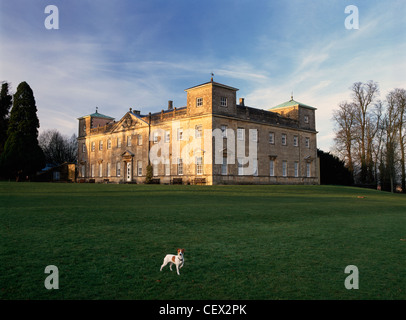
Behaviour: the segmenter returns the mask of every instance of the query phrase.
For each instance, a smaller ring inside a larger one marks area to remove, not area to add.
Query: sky
[[[245,98],[245,105],[265,110],[289,100],[293,91],[294,100],[316,107],[316,128],[318,132],[318,148],[329,152],[333,146],[334,131],[333,112],[342,101],[351,99],[350,88],[354,82],[376,81],[380,88],[380,99],[384,100],[387,93],[395,88],[406,88],[406,0],[377,1],[373,0],[277,0],[91,0],[0,0],[0,81],[10,82],[12,94],[20,83],[25,80],[34,91],[41,131],[55,128],[65,135],[77,134],[79,117],[98,111],[119,120],[131,107],[145,114],[167,108],[168,100],[174,100],[174,107],[186,106],[186,89],[208,81],[214,72],[214,81],[238,88],[237,98]],[[358,29],[346,28],[356,22],[356,11],[344,11],[350,4],[358,9]],[[54,5],[58,11],[46,11],[47,5]],[[50,25],[56,26],[57,21],[59,29],[49,29]]]

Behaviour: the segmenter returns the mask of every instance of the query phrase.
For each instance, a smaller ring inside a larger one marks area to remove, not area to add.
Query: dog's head
[[[177,249],[177,251],[178,255],[179,255],[183,256],[185,250],[183,249]]]

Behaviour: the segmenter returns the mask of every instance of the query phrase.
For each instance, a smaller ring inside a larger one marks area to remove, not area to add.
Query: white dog
[[[169,254],[165,256],[163,263],[160,269],[161,272],[164,266],[165,267],[169,262],[170,264],[170,269],[172,272],[172,265],[175,264],[176,266],[178,276],[179,274],[179,269],[183,267],[184,263],[184,256],[183,258],[184,249],[177,249],[177,253],[179,254],[175,255]]]

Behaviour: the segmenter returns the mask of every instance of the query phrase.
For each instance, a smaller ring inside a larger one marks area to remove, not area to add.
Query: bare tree
[[[58,165],[67,162],[71,163],[76,162],[77,148],[76,135],[74,134],[69,138],[60,134],[58,130],[54,129],[43,131],[39,136],[39,146],[43,149],[46,159],[46,163],[54,165]]]
[[[345,162],[350,172],[352,173],[354,172],[353,149],[353,145],[355,138],[354,132],[355,112],[355,106],[351,103],[345,102],[340,103],[337,110],[333,111],[333,119],[336,124],[336,135],[335,140],[336,146],[336,150],[345,160]]]
[[[361,82],[355,82],[352,87],[351,86],[353,102],[355,110],[355,125],[359,132],[357,136],[359,147],[359,154],[361,170],[360,175],[360,183],[371,183],[371,169],[373,166],[371,162],[370,151],[368,151],[368,147],[372,147],[370,143],[376,130],[370,127],[372,123],[370,110],[374,103],[376,98],[379,93],[379,87],[377,83],[373,81],[370,81],[365,84]]]
[[[394,89],[387,95],[388,111],[390,111],[394,114],[393,127],[394,135],[393,140],[396,141],[399,147],[399,159],[401,170],[401,185],[403,192],[406,192],[406,188],[405,155],[406,131],[406,89]]]

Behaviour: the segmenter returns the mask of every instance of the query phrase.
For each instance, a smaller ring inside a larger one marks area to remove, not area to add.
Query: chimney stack
[[[173,101],[169,100],[168,103],[168,110],[172,110],[173,108]]]
[[[241,98],[239,99],[240,103],[241,106],[245,106],[244,98]]]

